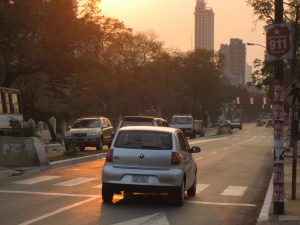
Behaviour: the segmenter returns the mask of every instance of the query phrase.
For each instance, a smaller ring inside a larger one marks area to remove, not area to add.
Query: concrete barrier
[[[33,167],[37,166],[44,167],[49,167],[49,160],[43,144],[39,138],[33,137],[10,137],[2,136],[0,139],[0,166],[11,167],[26,167],[28,166]]]

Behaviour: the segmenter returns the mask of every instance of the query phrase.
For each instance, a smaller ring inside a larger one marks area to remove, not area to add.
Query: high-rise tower
[[[246,53],[246,49],[245,45],[241,39],[236,38],[232,38],[230,39],[230,43],[229,45],[225,44],[221,44],[220,49],[220,53],[225,57],[223,71],[223,75],[226,82],[236,86],[243,85],[245,85],[245,81]]]
[[[214,13],[212,9],[213,8],[210,8],[206,7],[206,1],[204,0],[197,0],[196,6],[195,9],[195,49],[197,49],[202,48],[210,50],[214,50]]]

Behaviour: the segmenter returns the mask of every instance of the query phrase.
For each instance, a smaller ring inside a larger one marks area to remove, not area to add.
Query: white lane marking
[[[227,203],[209,202],[196,201],[192,200],[188,200],[184,202],[188,203],[197,204],[205,205],[209,205],[224,206],[234,206],[249,207],[256,207],[256,205],[255,204],[251,204],[235,203]]]
[[[15,182],[12,183],[19,184],[25,184],[27,185],[34,184],[47,181],[59,178],[62,176],[52,176],[47,175],[43,176],[40,176],[33,178],[23,180]]]
[[[194,160],[196,161],[204,159],[202,158],[204,157],[199,157]]]
[[[168,225],[170,224],[167,218],[164,213],[156,213],[151,215],[137,218],[122,222],[113,224],[114,225],[139,225],[143,224],[152,225]]]
[[[102,184],[99,185],[95,186],[93,187],[95,188],[102,189]]]
[[[77,194],[60,193],[48,192],[40,192],[24,191],[20,191],[4,190],[0,190],[0,193],[15,194],[26,194],[37,195],[54,196],[74,197],[78,197],[93,198],[101,198],[101,195],[95,195]]]
[[[213,153],[209,153],[212,155],[217,154],[217,152],[211,152]]]
[[[265,198],[260,214],[257,220],[259,222],[256,224],[259,224],[264,221],[267,221],[269,218],[269,212],[270,206],[272,202],[273,192],[273,175],[272,175]]]
[[[210,185],[208,184],[197,184],[196,192],[197,194],[204,190],[205,189]]]
[[[221,195],[226,196],[241,196],[243,195],[247,188],[246,186],[228,186],[221,194]]]
[[[217,141],[227,139],[223,137],[224,138],[214,138],[210,139],[200,140],[189,141],[189,144],[202,143],[214,141]]]
[[[55,184],[53,185],[60,186],[67,186],[69,187],[78,185],[84,183],[97,179],[98,178],[90,178],[84,177],[81,177],[77,178],[66,181]]]
[[[78,206],[94,200],[98,198],[95,197],[93,198],[89,198],[85,200],[63,207],[55,211],[45,214],[41,216],[27,221],[20,224],[18,225],[28,225],[44,219],[60,213],[68,210]]]

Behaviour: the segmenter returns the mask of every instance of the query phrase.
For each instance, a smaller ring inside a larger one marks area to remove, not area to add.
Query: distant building
[[[206,3],[205,0],[197,0],[196,6],[195,9],[195,49],[203,49],[214,50],[214,13],[212,9],[206,7]]]
[[[245,81],[246,61],[246,47],[242,40],[240,39],[230,39],[230,43],[229,45],[225,44],[221,44],[220,48],[220,52],[225,58],[224,57],[223,77],[225,81],[226,82],[232,85],[238,86],[243,85],[245,85]]]
[[[252,66],[250,66],[250,65],[246,63],[245,72],[245,80],[246,84],[249,82],[253,81],[252,80],[251,76],[252,72]]]

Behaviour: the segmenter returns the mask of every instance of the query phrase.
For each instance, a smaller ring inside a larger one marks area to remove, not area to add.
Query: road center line
[[[94,200],[98,198],[96,197],[92,197],[94,198],[91,198],[78,202],[74,204],[69,205],[61,208],[57,210],[43,215],[39,217],[35,218],[31,220],[29,220],[18,225],[28,225],[44,219],[49,217],[60,213],[68,210],[78,206]]]

